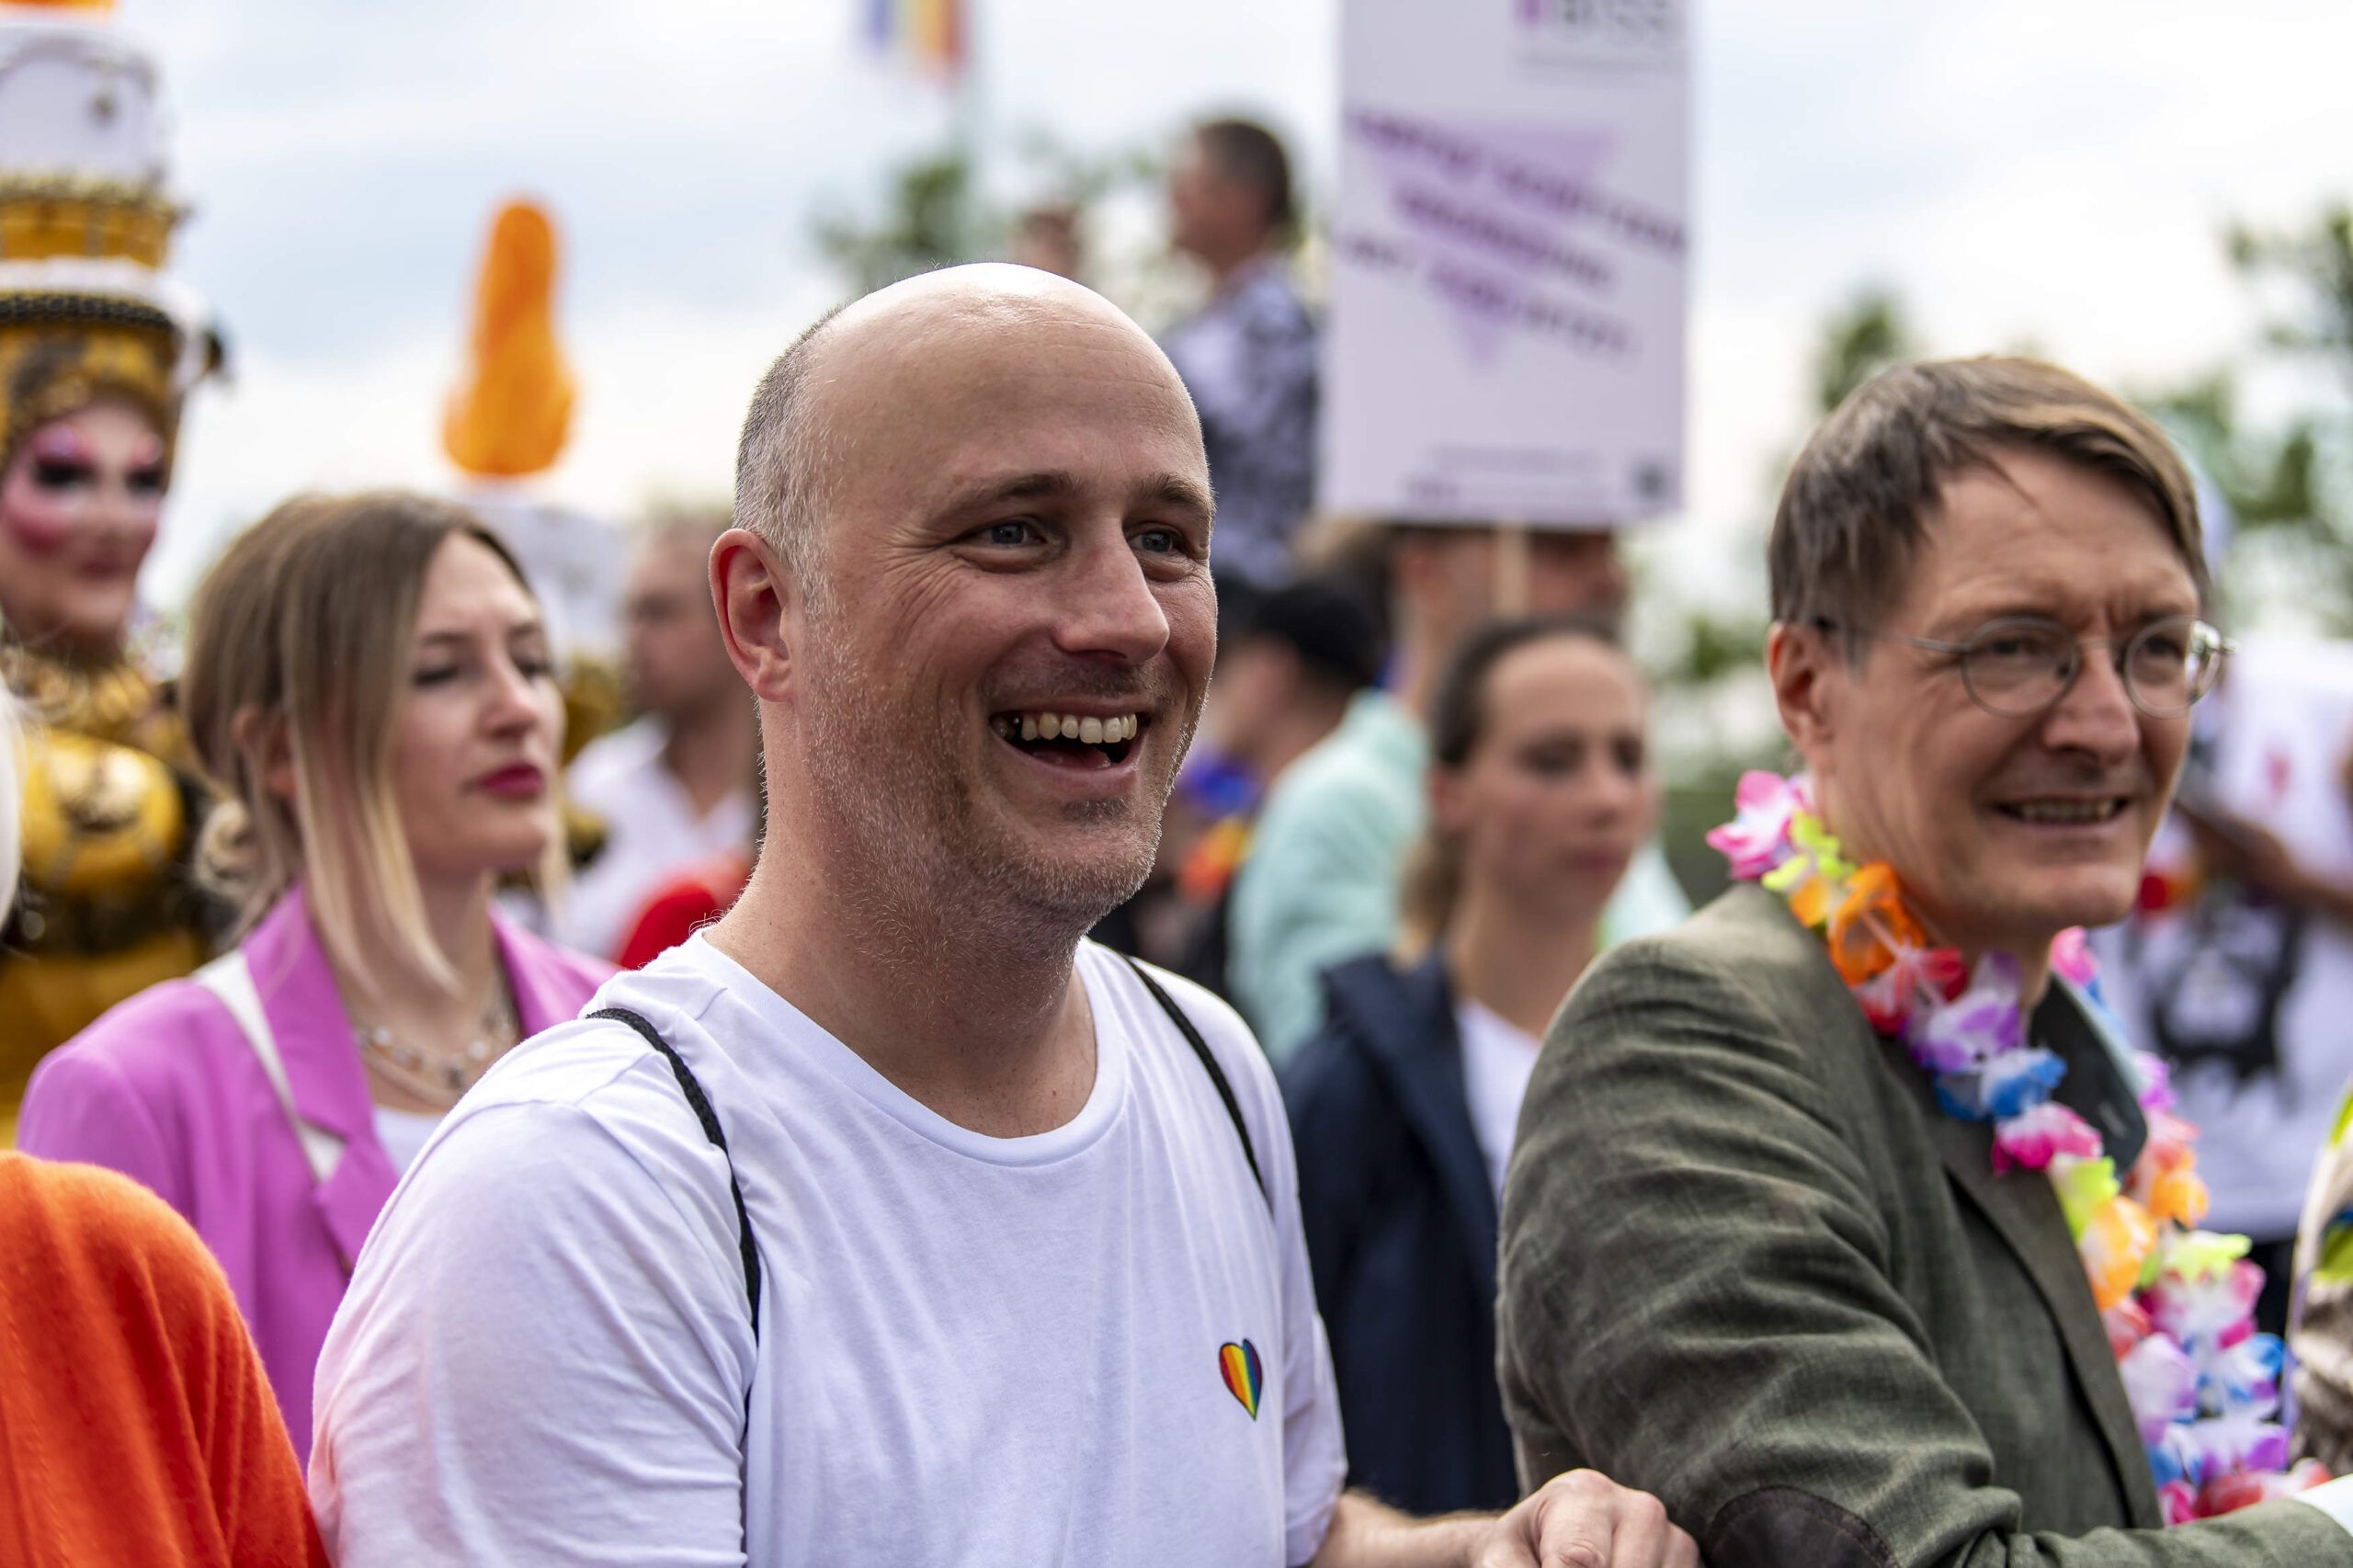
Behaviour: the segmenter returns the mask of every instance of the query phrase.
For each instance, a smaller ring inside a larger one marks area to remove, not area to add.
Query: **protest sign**
[[[1343,19],[1341,177],[1334,225],[1319,506],[1327,512],[1459,521],[1508,520],[1557,527],[1609,526],[1674,509],[1681,498],[1687,186],[1687,0],[1347,0]]]

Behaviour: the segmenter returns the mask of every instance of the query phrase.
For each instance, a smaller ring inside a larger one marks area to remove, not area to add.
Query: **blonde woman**
[[[446,1110],[517,1040],[574,1016],[610,966],[550,946],[499,917],[491,896],[500,877],[529,869],[561,875],[554,781],[563,720],[538,607],[506,549],[464,509],[417,495],[389,493],[288,502],[235,540],[197,596],[182,693],[199,756],[228,799],[207,830],[208,860],[242,900],[242,945],[190,979],[161,984],[114,1008],[41,1064],[25,1103],[19,1141],[30,1153],[114,1166],[153,1187],[192,1222],[227,1270],[299,1449],[307,1453],[314,1361],[360,1245],[400,1175]]]
[[[1603,910],[1652,826],[1656,797],[1645,746],[1647,697],[1639,673],[1599,624],[1571,618],[1502,621],[1472,633],[1442,676],[1432,707],[1428,827],[1409,859],[1402,912],[1406,952],[1370,955],[1326,971],[1327,1019],[1282,1074],[1298,1160],[1302,1211],[1319,1306],[1329,1335],[1354,1483],[1415,1513],[1509,1506],[1520,1490],[1494,1370],[1498,1199],[1522,1096],[1547,1023],[1594,954]]]

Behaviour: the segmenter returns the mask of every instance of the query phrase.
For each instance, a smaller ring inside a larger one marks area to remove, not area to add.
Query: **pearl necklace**
[[[449,1109],[483,1074],[490,1063],[518,1041],[520,1022],[503,975],[492,988],[474,1034],[460,1051],[446,1054],[431,1054],[404,1040],[384,1025],[369,1023],[353,1015],[352,1027],[368,1065],[411,1096]]]

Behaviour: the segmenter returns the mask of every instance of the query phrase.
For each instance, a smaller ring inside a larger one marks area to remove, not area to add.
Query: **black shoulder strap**
[[[1254,1144],[1228,1078],[1191,1019],[1135,958],[1121,955],[1153,998],[1169,1017],[1204,1066],[1233,1123],[1256,1183],[1271,1208],[1271,1199],[1256,1156]]]
[[[754,1335],[758,1335],[761,1281],[757,1256],[746,1206],[722,1129],[703,1089],[683,1060],[645,1018],[634,1012],[621,1007],[608,1007],[587,1015],[588,1018],[615,1020],[633,1029],[667,1062],[684,1096],[710,1142],[728,1162],[731,1192],[739,1223],[740,1249]]]

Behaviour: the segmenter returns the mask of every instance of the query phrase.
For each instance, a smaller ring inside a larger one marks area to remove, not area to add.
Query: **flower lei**
[[[2168,1525],[2213,1516],[2315,1486],[2330,1477],[2314,1460],[2288,1469],[2289,1436],[2277,1421],[2283,1350],[2277,1337],[2253,1331],[2253,1308],[2264,1282],[2245,1239],[2197,1230],[2209,1199],[2194,1167],[2195,1129],[2177,1114],[2163,1061],[2135,1052],[2149,1142],[2120,1178],[2096,1129],[2052,1097],[2065,1064],[2028,1040],[2016,960],[2002,953],[1986,954],[1970,973],[1957,949],[1929,947],[1888,864],[1852,864],[1813,809],[1805,780],[1751,771],[1738,785],[1736,820],[1707,835],[1738,880],[1755,880],[1787,900],[1797,919],[1824,937],[1832,961],[1878,1032],[1898,1039],[1934,1080],[1938,1100],[1949,1115],[1994,1124],[1995,1171],[2040,1170],[2052,1186],[2080,1254],[2152,1465]],[[2053,941],[2052,967],[2097,1000],[2091,958],[2080,928]]]

